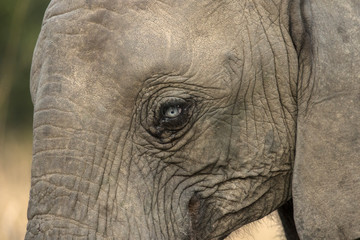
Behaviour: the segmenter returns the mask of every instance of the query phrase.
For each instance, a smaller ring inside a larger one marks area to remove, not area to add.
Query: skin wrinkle
[[[253,47],[250,34],[256,34],[248,29],[249,41],[242,44],[251,46],[250,51],[254,50],[251,62],[243,60],[241,68],[252,69],[257,80],[249,83],[252,73],[240,77],[242,86],[231,89],[238,94],[222,99],[223,95],[229,94],[228,87],[223,87],[222,92],[216,93],[216,83],[224,74],[225,70],[221,70],[218,76],[209,80],[212,85],[205,88],[199,88],[205,81],[205,76],[199,73],[192,75],[197,67],[195,59],[199,56],[201,52],[191,52],[189,69],[185,70],[187,77],[179,81],[168,77],[158,80],[158,84],[147,82],[142,84],[143,91],[155,91],[145,97],[139,92],[136,108],[129,110],[130,123],[120,127],[111,119],[128,113],[122,112],[114,113],[106,118],[102,117],[110,112],[109,106],[104,105],[105,111],[95,110],[91,106],[79,105],[83,113],[93,110],[80,118],[82,128],[86,129],[91,125],[91,121],[82,119],[88,117],[98,117],[98,127],[91,128],[96,138],[94,156],[89,159],[95,175],[95,168],[102,177],[99,181],[101,185],[100,190],[96,196],[99,202],[97,208],[102,208],[102,213],[98,215],[98,235],[103,238],[114,236],[120,231],[112,228],[121,226],[124,230],[124,237],[132,238],[132,234],[139,237],[146,232],[139,227],[145,223],[150,237],[167,238],[176,238],[187,235],[184,222],[176,221],[181,216],[188,218],[183,202],[190,198],[195,191],[202,194],[204,202],[207,198],[213,202],[206,204],[210,209],[203,209],[205,227],[214,223],[209,216],[216,216],[217,206],[216,191],[217,187],[215,183],[221,180],[211,178],[221,172],[238,169],[237,165],[250,166],[249,161],[265,154],[263,146],[260,153],[255,152],[256,148],[263,144],[261,131],[273,127],[269,119],[260,119],[271,114],[262,101],[269,101],[274,102],[274,95],[269,98],[262,98],[259,91],[261,70],[257,68],[258,54],[257,50],[265,40],[259,40]],[[187,132],[174,143],[169,144],[170,149],[153,149],[157,146],[141,136],[147,134],[143,128],[152,121],[142,117],[148,122],[140,126],[138,119],[140,113],[151,114],[151,108],[157,102],[157,97],[169,90],[174,94],[178,93],[165,87],[166,85],[176,86],[187,92],[196,91],[199,96],[198,101],[204,101],[199,106],[199,113],[195,122],[191,126],[192,131]],[[227,151],[215,151],[212,157],[204,150],[204,157],[210,157],[207,162],[200,158],[198,154],[191,154],[202,147],[197,145],[198,141],[204,141],[206,134],[212,138],[211,145],[219,143],[227,147]],[[237,155],[235,142],[240,140],[244,142],[240,149],[248,148],[248,154],[241,153],[245,163],[235,163]],[[137,184],[141,185],[143,180],[145,192],[140,200],[134,200],[134,209],[124,204],[135,196],[142,196]],[[207,24],[214,25],[217,14],[227,5],[221,5],[207,17]],[[146,214],[145,209],[135,210],[137,206],[145,203],[151,200],[150,211]],[[79,189],[86,170],[81,168],[82,177],[75,182],[74,189]],[[244,177],[248,178],[252,174],[257,177],[259,165],[254,167]],[[230,136],[227,143],[221,141],[216,138],[219,132],[225,136]],[[199,234],[198,238],[211,236],[212,229],[206,227],[204,236]],[[98,84],[97,88],[108,88],[112,80]],[[74,138],[83,138],[86,132],[74,134]],[[246,128],[246,133],[241,132],[237,137],[235,129],[241,129]],[[226,172],[226,179],[234,178],[233,172]],[[193,171],[188,167],[189,163],[194,163],[197,171]],[[219,130],[214,131],[212,125],[215,121],[218,125]],[[283,140],[281,135],[285,135],[286,128],[275,140]],[[227,170],[222,165],[228,162],[233,162]],[[117,222],[122,218],[121,214],[125,214],[122,226]],[[107,101],[106,97],[100,97],[97,101]],[[106,199],[105,205],[100,206],[101,199]],[[145,213],[146,219],[142,219],[138,214]],[[236,75],[236,65],[242,63],[234,63],[234,75]],[[155,174],[150,174],[151,168],[156,168]],[[274,116],[278,121],[281,114]],[[273,157],[269,156],[268,161],[273,161]],[[227,210],[233,211],[231,204]],[[145,109],[136,109],[146,105]],[[151,194],[149,187],[155,190]],[[104,215],[106,220],[99,220]],[[96,169],[97,164],[103,168]],[[186,174],[192,177],[186,179]],[[223,233],[217,232],[217,237]],[[234,195],[232,200],[239,196]],[[114,87],[114,92],[119,88]],[[73,101],[78,101],[75,96]],[[178,154],[180,150],[184,154]],[[256,132],[254,137],[253,128]],[[216,38],[211,41],[216,42]],[[204,58],[204,62],[209,60]],[[278,48],[283,46],[274,46]],[[123,171],[125,166],[127,170]],[[134,175],[138,177],[133,179]],[[170,207],[171,211],[167,212]]]
[[[49,172],[47,173],[42,175],[38,175],[34,176],[34,180],[35,179],[43,177],[47,177],[45,176],[50,175],[56,173],[60,173],[58,172]],[[76,159],[75,157],[74,159]],[[66,177],[66,174],[65,175]]]
[[[249,208],[253,206],[257,201],[257,200],[261,199],[261,197],[265,195],[269,190],[271,188],[267,188],[269,189],[267,190],[253,202],[239,210],[238,212],[245,211],[246,211],[248,207]],[[228,213],[221,218],[230,218],[230,219],[232,218],[228,216],[236,215],[238,213],[236,212],[230,212]],[[232,232],[233,230],[231,229],[227,231],[229,232],[228,233]],[[243,223],[239,223],[240,226],[244,224]],[[220,236],[215,236],[218,237]]]
[[[266,101],[269,109],[270,111],[270,115],[273,123],[274,121],[275,125],[275,129],[276,127],[278,132],[278,128],[277,128],[275,119],[273,115],[272,116],[272,112],[273,112],[269,103],[269,101]],[[267,40],[268,44],[269,42],[270,48],[272,48],[268,37],[266,33],[266,31],[260,18],[261,27],[262,25],[264,32],[264,33],[268,41]],[[263,84],[263,87],[265,98],[267,98],[266,90],[265,90],[266,88]],[[275,76],[277,75],[276,66],[274,63]],[[262,78],[265,79],[263,74],[263,70],[261,73],[262,73]],[[273,51],[272,49],[272,55],[275,56],[274,52]],[[264,82],[263,83],[264,85]]]
[[[182,193],[180,193],[178,198],[176,202],[176,208],[175,210],[172,203],[171,208],[170,222],[171,221],[175,223],[176,224],[172,225],[174,234],[177,232],[181,232],[181,234],[186,235],[186,233],[181,229],[182,227],[178,225],[177,221],[176,220],[176,210],[180,210],[180,212],[184,212],[186,212],[182,210],[180,205],[181,199],[181,197]],[[172,194],[172,201],[170,202],[174,202],[174,198],[176,189],[174,189],[174,194]],[[182,213],[182,217],[185,218],[186,216]]]
[[[169,152],[173,152],[181,150],[185,143],[187,143],[185,139],[184,141],[184,137],[185,135],[189,136],[186,138],[190,138],[192,136],[191,127],[192,127],[194,123],[189,123],[187,128],[180,130],[180,135],[176,137],[174,136],[170,139],[165,141],[161,140],[157,142],[154,142],[157,140],[154,135],[149,138],[144,138],[146,139],[148,144],[151,144],[156,147],[163,151]],[[169,141],[173,139],[173,142]]]
[[[46,21],[46,19],[51,18],[53,16],[62,15],[62,14],[71,12],[75,10],[80,9],[80,7],[78,6],[71,8],[66,8],[62,11],[58,12],[57,11],[61,10],[61,7],[57,7],[62,3],[55,1],[51,1],[48,7],[44,17],[44,21]],[[69,7],[68,5],[67,7]]]
[[[76,205],[79,201],[79,193],[81,192],[80,189],[80,182],[81,184],[84,180],[85,170],[86,172],[86,170],[84,169],[82,174],[80,178],[81,179],[76,178],[74,183],[73,189],[79,189],[78,190],[76,196],[76,198],[74,202],[75,206],[73,208],[74,211],[76,211],[75,205],[76,207]],[[88,202],[86,203],[89,203],[90,199],[90,197],[88,197]],[[77,185],[79,185],[75,188],[75,183],[77,183]],[[89,204],[86,204],[87,208],[89,207]],[[77,180],[79,181],[76,182],[76,181]]]
[[[53,99],[49,96],[47,97],[42,98],[42,102],[41,100],[37,105],[35,105],[34,113],[38,113],[38,111],[40,111],[44,109],[47,109],[47,107],[40,107],[43,100],[44,104],[47,103],[51,102],[51,99]],[[56,95],[57,99],[58,97],[58,102],[55,102],[58,104],[62,101],[69,101],[69,105],[73,104],[73,105],[77,104],[70,99],[72,98],[67,98],[63,97],[60,95]],[[77,116],[79,115],[75,115],[76,113],[62,109],[57,109],[60,111],[70,112],[76,116],[78,120],[79,119],[81,119]],[[57,108],[54,106],[52,106],[52,108]],[[66,106],[69,107],[71,106]],[[73,110],[75,109],[70,109]]]
[[[60,176],[73,177],[73,175],[67,174],[69,175],[57,173],[50,173],[48,174],[47,174],[43,176],[42,176],[38,178],[43,178],[45,179],[34,180],[34,186],[37,186],[35,185],[39,183],[42,184],[44,182],[49,182],[47,183],[54,185],[55,187],[55,183],[50,182],[50,179],[49,181],[44,178],[48,178],[54,176]],[[86,183],[93,184],[95,185],[95,183],[88,180],[82,180],[86,182]],[[87,191],[78,191],[81,192],[83,194],[90,196],[90,195],[85,192]],[[37,177],[36,179],[38,179]],[[71,191],[70,189],[69,191]]]
[[[278,89],[279,89],[279,87],[277,81],[278,80],[274,81],[277,83],[277,88],[280,102],[281,104],[281,95]],[[275,111],[270,111],[270,115],[274,123],[275,123],[276,123],[275,119],[272,114],[272,112],[273,112]],[[276,64],[275,62],[274,65],[275,75],[277,75]],[[266,93],[265,89],[266,89],[264,86],[263,90],[264,88],[264,93],[266,97]],[[277,131],[279,131],[278,126],[277,128],[276,124],[275,125],[275,126],[277,129]],[[269,109],[271,110],[271,106],[268,104]],[[284,124],[287,128],[287,125],[284,121]],[[273,51],[273,56],[275,56],[274,52]],[[284,119],[283,117],[279,119]],[[270,44],[269,38],[268,41]],[[289,133],[289,128],[288,131]],[[271,47],[271,44],[270,45]],[[263,78],[264,80],[264,77]]]
[[[310,99],[314,85],[310,82],[310,76],[313,76],[313,71],[311,70],[316,68],[316,62],[312,61],[313,49],[309,45],[312,41],[311,32],[312,27],[309,20],[313,10],[307,11],[303,8],[305,7],[307,1],[294,1],[290,3],[288,9],[289,13],[289,32],[291,36],[292,43],[298,55],[298,76],[296,80],[295,89],[295,94],[292,95],[296,97],[295,98],[296,106],[301,105],[305,105],[305,113],[310,105]],[[302,110],[298,110],[301,111],[299,115],[303,114]],[[308,16],[305,16],[305,12],[306,12]],[[307,85],[304,88],[303,84]],[[303,94],[306,95],[308,94],[308,96],[303,96]],[[309,85],[311,89],[308,89]]]
[[[72,133],[75,133],[80,131],[84,131],[85,127],[84,128],[85,123],[81,123],[81,121],[79,121],[80,123],[80,125],[78,125],[74,123],[75,126],[79,126],[78,127],[73,129]],[[103,132],[96,132],[96,130],[92,130],[92,131],[87,130],[88,133],[95,133],[99,135],[103,134],[101,133]],[[51,122],[48,125],[52,127],[57,127],[56,125],[54,126],[53,121],[48,121],[50,120],[46,119],[47,121],[45,122]],[[45,126],[46,124],[45,125],[42,121],[40,125],[34,125],[34,128],[37,129],[37,127]],[[63,111],[62,109],[57,109],[55,110],[64,113],[67,113],[67,111]],[[34,114],[36,116],[37,114],[41,114],[41,111],[39,112],[36,110]],[[64,129],[64,126],[58,126],[58,128]],[[66,130],[67,129],[71,129],[71,127],[65,127]],[[76,120],[79,120],[78,116],[77,118],[76,116]],[[55,109],[48,109],[50,110],[54,110]],[[106,122],[101,122],[101,124],[104,123]],[[54,115],[53,113],[52,115]]]
[[[119,148],[120,144],[119,143],[117,149],[116,147],[116,152],[117,152],[121,149],[123,150],[125,145],[127,142],[128,136],[129,138],[130,129],[133,124],[133,119],[135,118],[130,118],[130,121],[129,128],[126,132],[124,144],[123,143],[122,147],[123,148]],[[112,208],[114,208],[114,205],[115,205],[115,210],[116,209],[113,214],[117,214],[117,204],[116,206],[115,203],[117,203],[118,202],[117,195],[118,192],[116,188],[115,192],[114,201],[113,199],[113,204]],[[115,170],[116,174],[115,175],[115,183],[118,183],[118,179],[122,162],[120,161],[119,165]],[[120,156],[121,154],[121,158],[119,159],[123,159],[123,157],[124,151],[121,151]],[[115,218],[114,215],[112,217],[112,219],[116,219],[116,216]],[[134,117],[134,110],[132,114]],[[126,197],[126,194],[125,195]]]
[[[289,56],[290,56],[289,48],[294,47],[292,44],[289,46],[286,41],[284,42],[286,54],[288,66],[288,79],[290,80],[294,78],[291,77],[291,73],[290,69],[291,69]],[[280,26],[280,30],[282,38],[282,39],[286,39],[284,32],[284,30],[287,31],[288,34],[291,33],[290,27],[290,23],[288,22],[289,29],[287,30],[283,25],[280,21],[281,21],[280,12],[279,14],[278,21],[279,19],[278,25]],[[290,88],[291,92],[292,101],[294,101],[296,107],[296,111],[297,113],[296,95],[296,91],[292,91],[296,89],[292,87]],[[290,110],[285,107],[284,105],[285,108],[290,114],[293,119],[294,123],[296,120],[296,116],[293,116]],[[297,82],[295,81],[292,83],[289,84],[296,87]],[[283,0],[281,0],[281,4],[282,6],[284,5]],[[288,17],[288,18],[290,22],[290,17]],[[292,38],[290,37],[289,37],[290,39]],[[295,80],[296,80],[295,78],[294,79]]]
[[[164,222],[162,222],[162,216],[164,216],[166,220],[166,213],[161,211],[164,210],[165,201],[165,189],[162,187],[160,187],[156,192],[156,196],[154,204],[156,207],[156,212],[157,222],[158,222],[160,226],[159,228],[162,236],[165,237],[170,237],[169,233],[168,232],[168,225]],[[158,183],[157,186],[159,186],[161,182],[166,182],[167,180],[162,181],[163,174],[164,172],[162,171],[157,179]],[[162,197],[160,196],[161,192],[164,196]],[[166,227],[161,227],[161,226],[165,226]],[[166,230],[166,235],[165,233]]]
[[[261,192],[261,193],[256,199],[252,200],[253,201],[248,203],[250,204],[245,204],[242,209],[238,210],[240,211],[244,210],[243,209],[248,207],[254,204],[260,199],[267,193],[268,193],[268,192],[270,188],[269,187],[267,188]],[[236,212],[230,212],[222,216],[220,217],[222,218],[226,218],[230,215],[236,214]],[[224,198],[222,199],[226,201],[227,203],[229,200],[228,198]],[[256,187],[253,192],[254,193],[259,193],[256,191],[257,189]],[[250,195],[246,197],[248,197],[249,198],[253,196]],[[266,183],[266,181],[262,183],[262,184]]]
[[[167,216],[171,214],[171,211],[170,214],[166,214],[166,210],[169,209],[169,207],[165,205],[165,203],[169,201],[166,201],[168,195],[166,189],[164,191],[163,201],[164,203],[164,208],[163,209],[164,213],[162,214],[166,217],[164,219],[165,221],[167,231],[167,236],[173,237],[177,235],[176,234],[174,231],[171,231],[170,233],[169,224],[166,224],[168,222],[170,222],[169,219],[170,216]],[[173,203],[170,202],[170,210],[173,208],[172,207]],[[170,230],[173,230],[174,224],[172,224],[171,227],[172,229]],[[173,191],[170,192],[171,196],[173,195]],[[170,176],[171,179],[174,176]],[[168,205],[169,203],[167,204]]]
[[[248,24],[244,25],[246,26],[248,40],[249,46],[250,44],[250,50],[251,59],[252,64],[254,54],[253,51],[253,45],[251,41],[249,25]],[[247,98],[246,97],[244,98],[245,110],[245,114],[246,122],[245,120],[246,128],[246,137],[249,136],[249,128],[248,124],[249,120],[247,112],[248,114],[248,112],[246,108],[248,105],[246,101]],[[257,74],[255,74],[253,84],[252,93],[254,89],[257,81]],[[249,95],[248,94],[250,89],[250,85],[249,83],[248,87],[245,92],[245,96]],[[251,94],[252,98],[252,102],[254,103],[253,96],[254,98],[254,94]],[[245,16],[245,17],[248,23],[249,22],[247,16]],[[249,142],[248,138],[247,141],[248,142]],[[253,107],[253,104],[252,105]]]
[[[67,221],[71,222],[75,225],[79,227],[77,228],[82,228],[87,230],[88,231],[89,226],[85,225],[79,225],[81,224],[73,220],[69,219]],[[57,219],[61,219],[60,221],[66,220],[64,219],[66,218],[57,217]],[[59,227],[56,229],[62,229],[66,230],[66,228],[64,227]],[[50,220],[52,218],[55,216],[49,215],[48,214]],[[41,219],[43,219],[43,216],[40,216]],[[40,231],[42,230],[41,226],[40,228],[39,226]]]
[[[59,187],[59,186],[46,181],[41,182],[43,183],[47,183],[48,185],[52,185],[58,189],[67,190],[65,191],[77,193],[77,191],[73,190],[73,191],[68,189]],[[51,209],[48,213],[44,214],[38,214],[34,217],[30,219],[36,219],[36,217],[39,217],[43,215],[50,215]],[[98,213],[98,209],[94,208],[88,208],[96,214]],[[89,207],[84,203],[78,202],[79,204],[84,206],[85,207]],[[70,220],[73,220],[79,222],[81,221],[74,219],[76,218],[70,218]],[[56,217],[60,217],[65,219],[65,216],[63,217],[59,215],[56,215]],[[39,202],[45,198],[45,196],[41,198],[40,197]],[[64,195],[63,197],[68,197],[68,195]],[[50,194],[54,192],[55,192],[55,190],[51,192],[50,193]],[[62,195],[57,195],[60,196]]]
[[[114,159],[110,159],[109,156],[110,151],[107,149],[112,147],[111,146],[109,143],[110,138],[111,138],[111,132],[105,137],[107,137],[105,141],[105,142],[107,146],[105,149],[105,151],[103,153],[102,159],[107,159],[105,166],[105,170],[104,170],[100,185],[101,187],[104,183],[104,176],[107,171],[109,173],[105,175],[111,177],[111,170],[113,165]],[[105,217],[106,221],[105,222],[105,227],[104,234],[106,237],[107,233],[107,224],[106,224],[108,220],[107,213],[109,211],[105,211],[106,216]],[[111,201],[110,198],[109,192],[110,190],[110,186],[106,195],[107,202],[106,200],[106,205],[108,206],[110,205],[109,201]],[[112,131],[114,128],[115,122],[113,122],[110,128]],[[110,160],[110,166],[108,169],[107,167]],[[107,179],[107,184],[109,185],[109,179],[108,181]],[[112,141],[110,141],[111,143],[115,143]],[[108,210],[111,212],[112,212],[110,209]],[[114,157],[116,156],[114,155],[113,155]]]
[[[138,105],[139,104],[140,105],[142,100],[144,102],[143,98],[152,98],[152,96],[156,96],[162,94],[163,90],[169,89],[169,85],[171,84],[172,88],[175,89],[182,89],[182,91],[186,90],[190,92],[200,96],[202,98],[209,100],[216,100],[216,98],[215,98],[204,91],[205,90],[214,90],[218,91],[220,89],[198,86],[187,82],[179,83],[178,81],[174,82],[166,82],[166,78],[162,78],[160,79],[165,82],[161,83],[157,83],[159,84],[152,83],[150,86],[146,86],[142,91],[146,91],[147,92],[143,94],[139,93],[137,99],[139,99]],[[157,91],[152,90],[154,87]],[[190,88],[190,87],[194,87],[195,88]],[[163,85],[165,86],[160,86]]]
[[[159,206],[161,203],[160,199],[162,199],[159,196],[162,191],[162,190],[166,183],[166,179],[163,185],[162,187],[160,183],[164,181],[161,181],[164,173],[166,172],[164,171],[158,171],[156,172],[160,175],[157,177],[157,176],[153,176],[158,178],[156,178],[156,180],[154,178],[154,184],[156,184],[155,183],[157,179],[157,183],[156,186],[154,185],[154,190],[155,188],[156,190],[156,195],[155,199],[154,204],[156,207],[156,212],[157,222],[158,222],[162,225],[164,224],[161,222],[161,218],[160,214],[161,210],[160,210]],[[160,230],[162,237],[169,236],[164,234],[163,228],[160,227]],[[164,225],[167,227],[167,224]],[[157,187],[161,186],[160,187],[160,188]]]
[[[243,77],[243,72],[241,71],[238,82],[239,86],[236,88],[235,86],[235,89],[237,89],[235,97],[235,99],[231,112],[230,127],[231,128],[230,131],[229,139],[228,143],[227,156],[226,158],[229,159],[230,152],[231,142],[233,131],[233,121],[234,113],[236,105],[236,102],[238,102],[240,90],[242,85]],[[242,61],[242,65],[241,68],[243,71],[244,67],[244,61]],[[244,51],[243,54],[244,56]]]
[[[59,151],[62,152],[64,151],[64,147],[60,147],[62,148],[53,148],[50,150],[44,150],[46,149],[34,151],[34,155],[36,156],[38,154],[55,153]],[[67,149],[66,152],[71,153],[81,153],[80,155],[88,154],[84,156],[87,156],[92,157],[94,153],[96,154],[100,152],[99,150],[97,151],[95,150],[89,153],[87,153],[78,149],[70,148],[72,149]],[[65,137],[57,137],[55,138],[49,138],[48,140],[52,141],[53,140],[57,140],[57,142],[60,140],[65,139],[63,138]],[[85,141],[86,144],[91,144],[92,146],[96,146],[96,143],[91,142],[87,142]],[[100,165],[96,164],[94,164],[98,167],[102,167]],[[111,152],[109,153],[116,154],[112,152]],[[65,138],[66,139],[68,140],[70,139]],[[86,163],[85,161],[82,162]],[[81,161],[80,158],[79,161]],[[71,156],[70,154],[69,156]],[[73,154],[72,156],[74,156]]]
[[[173,201],[174,200],[174,196],[176,193],[176,189],[172,189],[171,192],[170,211],[171,209],[169,216],[170,214],[169,219],[165,219],[165,221],[167,220],[169,221],[174,220],[176,219],[175,214],[176,216],[174,205],[178,208],[175,209],[177,209],[181,206],[179,206],[181,195],[180,193],[179,198],[177,202]],[[176,221],[174,221],[175,223],[171,225],[172,229],[172,232],[173,236],[177,236],[176,235],[175,227],[178,227],[177,223],[176,225]],[[177,169],[171,177],[175,177],[178,170]],[[180,228],[177,228],[177,231],[180,231]]]
[[[276,123],[275,122],[275,117],[273,116],[271,107],[268,100],[266,100],[266,105],[268,106],[268,109],[270,109],[269,114],[271,118],[270,122]],[[275,123],[274,128],[275,126],[276,130],[275,132],[278,134],[278,138],[281,138],[279,134],[279,129]],[[266,95],[265,87],[263,87],[265,98],[266,99],[267,99],[267,93]],[[264,78],[263,71],[262,73],[262,77]],[[256,124],[256,121],[255,122]],[[273,126],[272,127],[273,129]]]
[[[192,185],[187,185],[187,187],[182,189],[180,193],[177,193],[178,187],[181,184],[178,184],[172,191],[170,204],[171,212],[174,213],[170,215],[170,219],[176,220],[175,216],[176,214],[174,206],[176,206],[176,209],[181,209],[180,203],[182,202],[182,197],[185,192],[186,191],[193,186]],[[176,225],[171,225],[172,227],[174,236],[176,236],[175,227],[176,226],[178,230],[179,231],[183,231],[182,228],[183,227],[178,227],[178,225],[176,221],[174,221]],[[178,200],[176,201],[174,201],[174,196],[177,195],[178,195]],[[176,172],[175,171],[174,176],[176,176]],[[182,181],[181,183],[183,183]],[[185,215],[184,217],[186,217]],[[185,234],[184,232],[183,234]]]

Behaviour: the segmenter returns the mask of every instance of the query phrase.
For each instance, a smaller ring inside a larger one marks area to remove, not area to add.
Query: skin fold
[[[304,4],[299,1],[212,1],[208,0],[190,1],[156,1],[64,0],[51,2],[45,14],[42,29],[34,54],[31,76],[31,92],[34,105],[34,140],[32,174],[26,239],[223,239],[234,230],[277,209],[292,197],[292,173],[294,164],[298,114],[310,100],[308,90],[312,85],[312,53],[310,35],[307,31],[309,16],[304,15]]]

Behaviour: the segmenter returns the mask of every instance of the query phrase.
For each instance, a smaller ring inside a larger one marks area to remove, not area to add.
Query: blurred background
[[[0,37],[0,240],[13,240],[24,239],[26,227],[26,214],[30,183],[30,172],[32,149],[31,151],[32,108],[32,104],[29,91],[29,77],[32,55],[36,40],[40,30],[43,14],[50,0],[0,0]]]
[[[27,220],[26,215],[30,184],[30,175],[32,148],[32,120],[33,108],[29,88],[29,83],[32,55],[40,29],[44,11],[51,0],[0,0],[0,21],[1,25],[0,32],[0,240],[11,240],[24,239]],[[275,212],[271,217],[264,220],[256,227],[248,227],[240,234],[234,234],[228,239],[259,239],[264,240],[283,239],[281,227],[277,224],[278,218]]]

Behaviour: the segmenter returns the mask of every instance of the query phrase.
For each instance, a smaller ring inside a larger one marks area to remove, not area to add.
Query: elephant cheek
[[[191,239],[223,239],[233,231],[248,223],[255,221],[265,216],[279,207],[282,203],[286,201],[290,185],[290,172],[282,172],[271,178],[265,177],[242,179],[233,179],[219,184],[216,191],[208,197],[199,192],[194,194],[190,200],[188,206],[189,215],[191,220]]]

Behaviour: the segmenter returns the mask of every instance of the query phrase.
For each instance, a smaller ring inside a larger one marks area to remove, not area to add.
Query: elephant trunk
[[[32,178],[28,215],[29,222],[26,239],[44,239],[54,239],[58,237],[75,236],[94,239],[99,237],[95,233],[105,231],[107,219],[106,214],[109,203],[102,198],[106,198],[106,190],[102,185],[109,177],[105,172],[105,167],[101,162],[103,151],[99,150],[102,144],[107,137],[98,130],[91,128],[85,128],[91,124],[86,123],[71,111],[77,107],[70,99],[57,99],[64,90],[65,86],[57,81],[49,81],[40,87],[36,97],[34,116],[34,132]]]
[[[75,236],[80,239],[99,239],[115,237],[119,239],[162,239],[162,235],[174,216],[158,217],[165,213],[164,209],[171,205],[180,210],[169,214],[182,216],[186,216],[187,207],[187,203],[191,196],[180,188],[181,196],[172,202],[174,198],[170,197],[158,198],[160,194],[167,194],[173,190],[157,188],[152,192],[150,185],[154,186],[169,179],[163,175],[153,183],[155,178],[150,174],[151,168],[144,164],[140,166],[139,155],[134,149],[133,144],[129,139],[129,127],[120,122],[113,122],[111,118],[101,119],[111,114],[101,112],[106,108],[94,106],[81,98],[63,78],[59,79],[49,78],[45,79],[34,97],[34,136],[32,174],[26,239],[53,239],[71,237]],[[177,224],[184,229],[171,232],[169,236],[175,238],[177,233],[188,234],[187,224]],[[168,182],[168,186],[176,186]],[[185,206],[179,206],[181,201]]]
[[[109,224],[116,219],[115,212],[119,210],[115,208],[116,185],[120,186],[121,179],[115,182],[115,173],[118,169],[112,166],[115,161],[114,157],[120,144],[120,134],[116,135],[109,132],[109,123],[104,122],[95,116],[95,110],[86,106],[66,79],[53,74],[41,80],[37,92],[33,94],[34,106],[34,132],[32,173],[30,198],[28,212],[28,223],[26,239],[53,239],[75,236],[86,239],[99,239],[109,236]],[[127,228],[127,223],[123,223],[122,229]],[[82,116],[75,114],[81,112]]]

